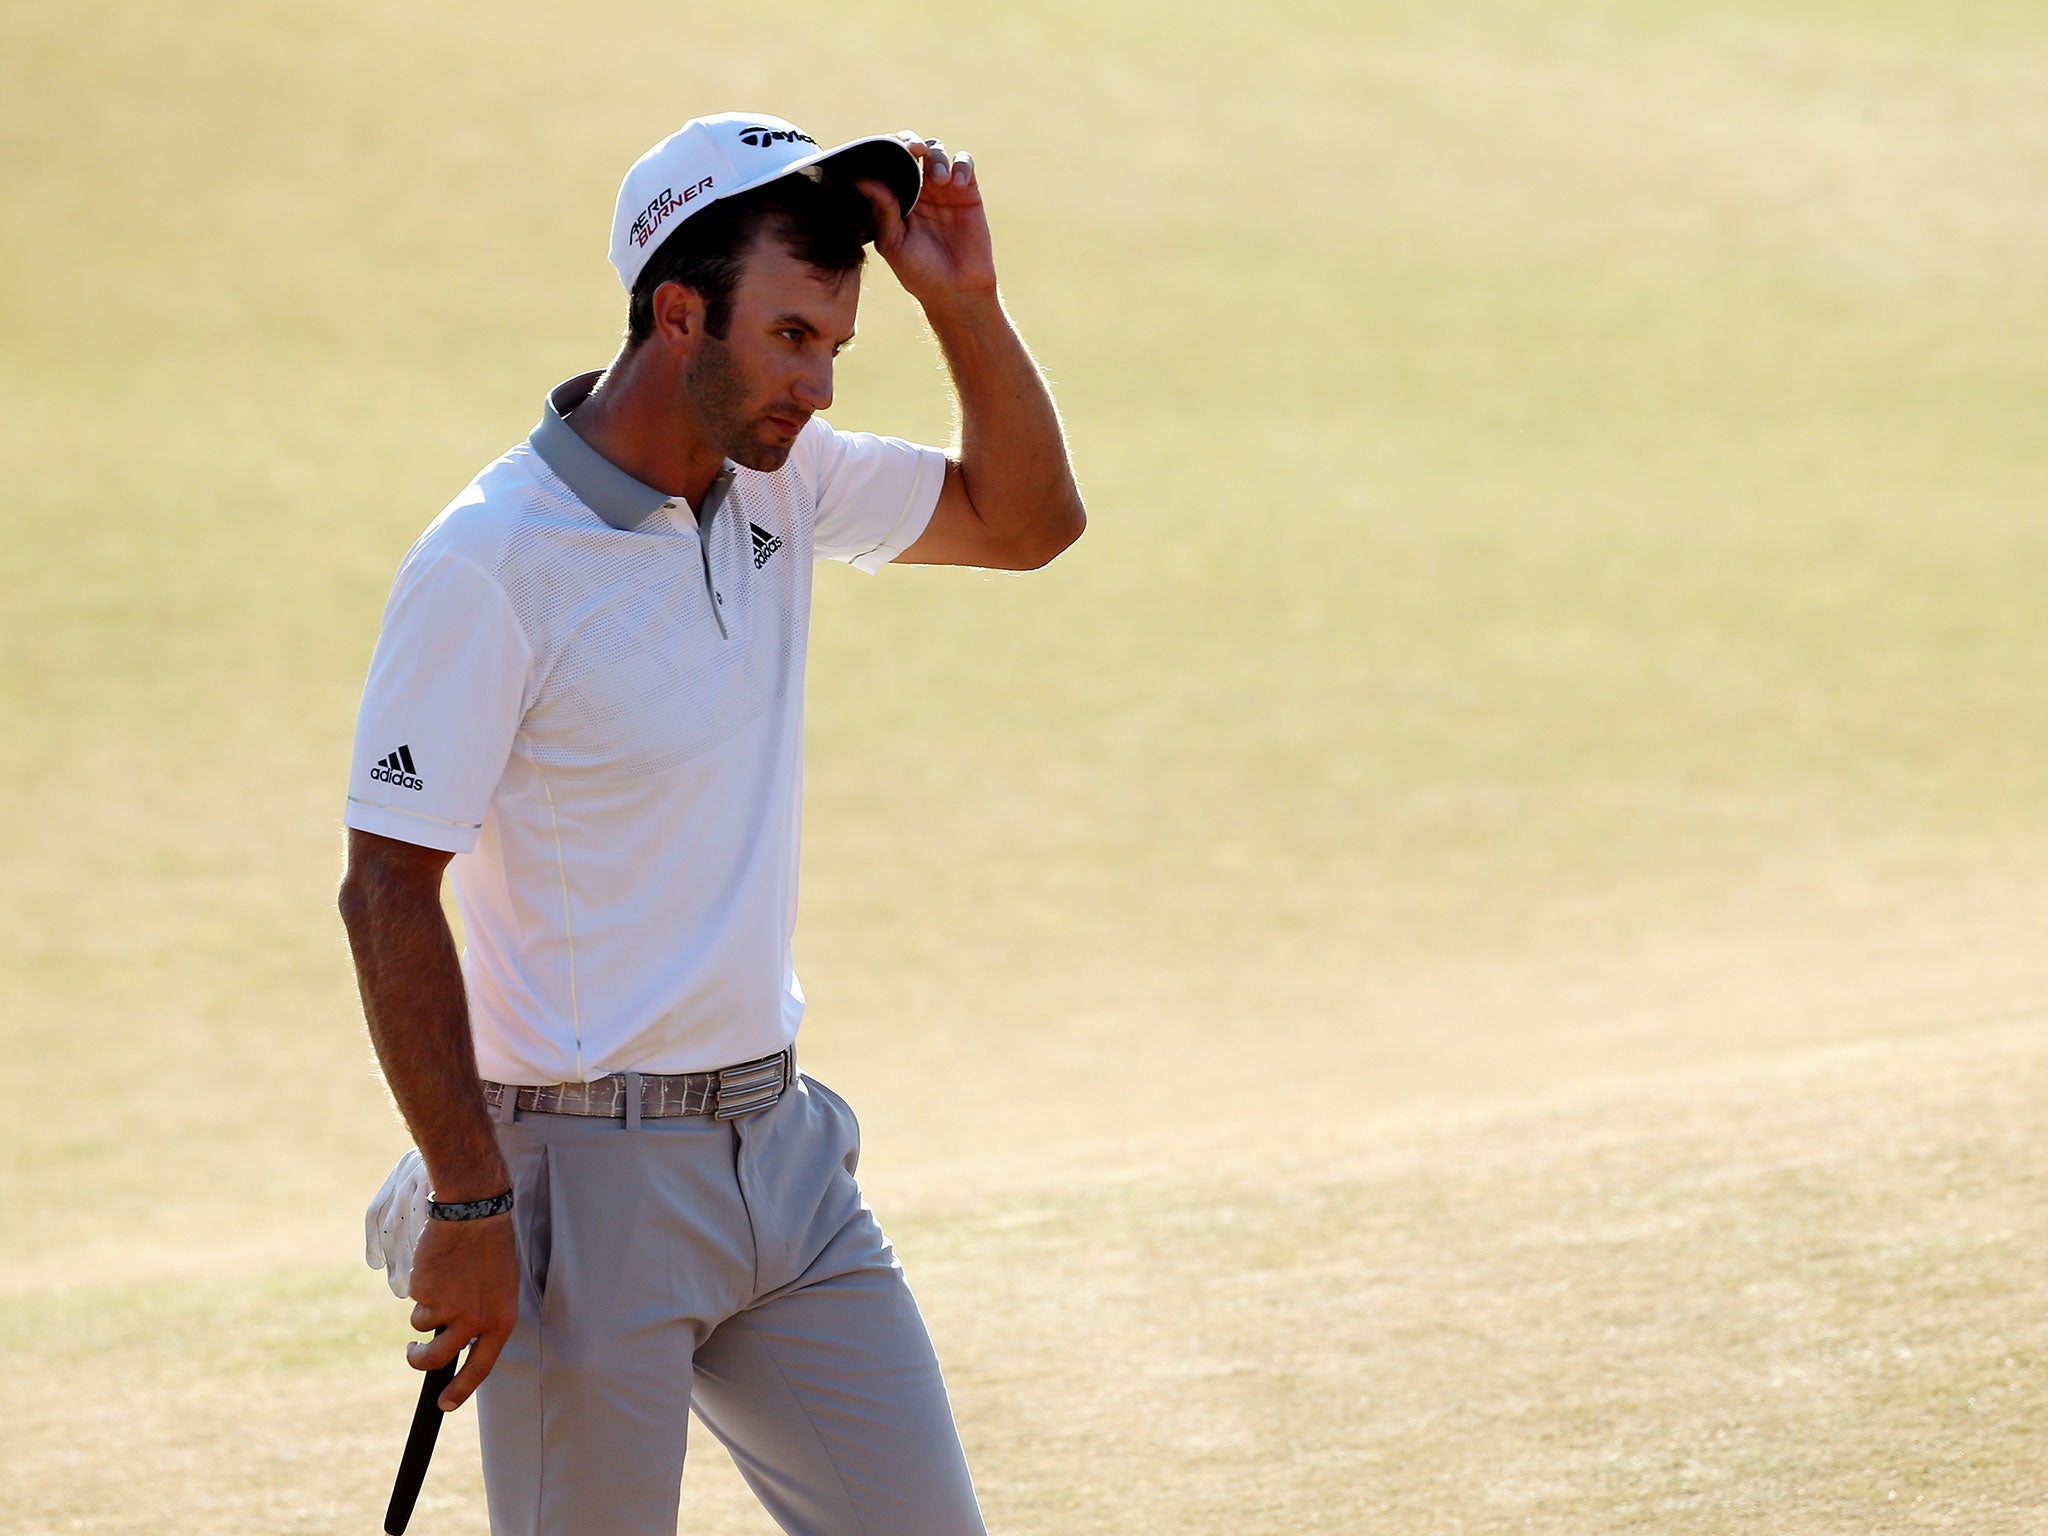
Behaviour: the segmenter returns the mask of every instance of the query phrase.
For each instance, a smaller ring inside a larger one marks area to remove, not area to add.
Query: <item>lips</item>
[[[807,422],[807,417],[797,418],[772,413],[766,418],[769,424],[782,434],[793,437],[800,433]]]

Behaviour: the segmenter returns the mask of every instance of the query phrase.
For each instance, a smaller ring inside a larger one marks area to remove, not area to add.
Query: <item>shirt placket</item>
[[[714,479],[703,500],[701,510],[695,521],[703,583],[712,614],[723,638],[729,640],[732,636],[725,615],[725,601],[714,571],[712,551],[712,540],[718,516],[729,500],[734,476],[729,465]]]

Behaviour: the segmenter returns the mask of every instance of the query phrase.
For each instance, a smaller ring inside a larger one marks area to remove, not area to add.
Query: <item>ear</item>
[[[705,334],[705,302],[695,289],[676,282],[666,282],[656,288],[652,297],[651,314],[654,338],[673,350],[688,354],[694,351]]]

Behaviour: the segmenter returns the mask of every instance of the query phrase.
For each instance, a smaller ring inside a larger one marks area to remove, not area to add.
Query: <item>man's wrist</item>
[[[512,1188],[507,1188],[498,1194],[478,1199],[442,1203],[429,1195],[428,1214],[430,1220],[453,1222],[477,1221],[509,1213],[514,1207],[514,1194]]]
[[[446,1203],[467,1203],[494,1198],[512,1185],[511,1171],[495,1147],[486,1146],[466,1149],[445,1159],[428,1156],[426,1160],[430,1198]]]
[[[998,288],[992,287],[965,290],[949,288],[917,297],[923,311],[935,330],[960,326],[971,327],[1006,323]]]

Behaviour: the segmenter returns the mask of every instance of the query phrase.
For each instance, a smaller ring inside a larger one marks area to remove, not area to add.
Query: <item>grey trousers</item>
[[[768,1512],[791,1536],[986,1536],[936,1357],[895,1255],[855,1183],[859,1127],[843,1099],[802,1075],[775,1107],[729,1123],[696,1116],[624,1122],[519,1111],[497,1127],[513,1175],[522,1273],[519,1325],[477,1396],[491,1530],[495,1536],[675,1536],[690,1409],[726,1447]]]

